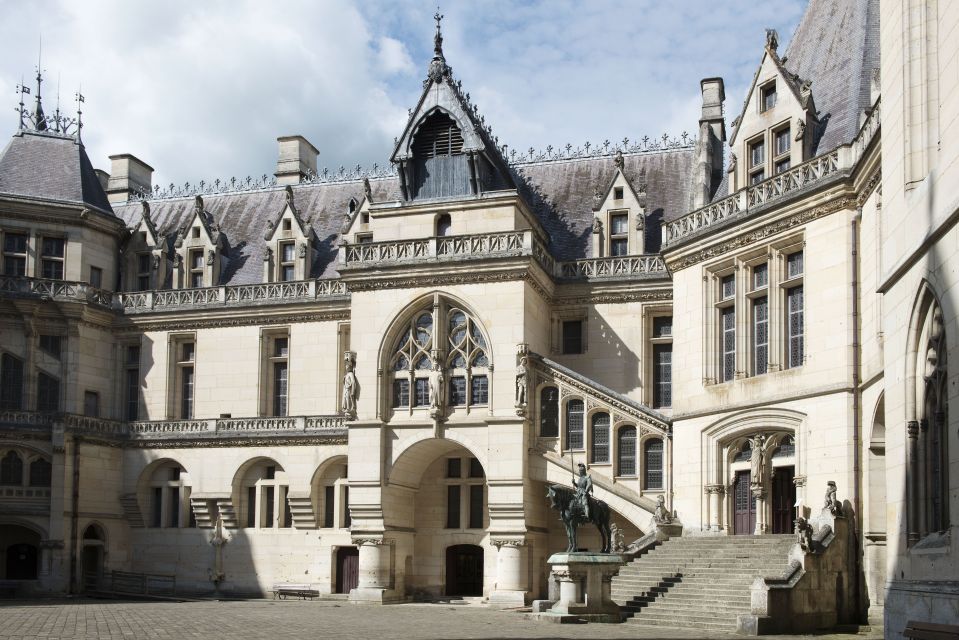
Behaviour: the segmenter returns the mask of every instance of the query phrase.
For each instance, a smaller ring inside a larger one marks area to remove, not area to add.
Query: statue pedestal
[[[554,622],[574,622],[578,621],[601,622],[622,622],[620,607],[610,599],[611,578],[617,574],[624,563],[622,554],[608,554],[584,552],[553,554],[547,561],[551,568],[551,579],[558,582],[559,590],[558,599],[548,611],[537,615],[539,620]]]

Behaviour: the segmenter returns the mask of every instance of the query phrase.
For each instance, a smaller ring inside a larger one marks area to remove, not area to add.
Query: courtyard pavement
[[[169,602],[130,602],[74,599],[70,600],[0,601],[0,638],[34,639],[172,639],[189,638],[245,640],[281,640],[295,638],[317,640],[337,638],[388,640],[423,640],[445,638],[519,639],[524,638],[558,639],[565,638],[598,639],[631,638],[647,640],[681,640],[697,638],[743,638],[735,635],[719,634],[705,635],[702,631],[645,626],[633,623],[621,624],[558,625],[528,620],[522,613],[491,610],[480,606],[443,604],[375,606],[354,605],[344,602],[284,600]],[[882,638],[881,630],[867,635],[819,635],[816,640]],[[794,640],[808,636],[782,636]]]

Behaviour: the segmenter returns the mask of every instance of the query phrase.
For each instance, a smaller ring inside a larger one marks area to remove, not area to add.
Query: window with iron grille
[[[787,350],[787,367],[791,368],[801,366],[804,358],[804,295],[802,285],[787,290],[787,328],[788,335]]]
[[[755,375],[766,374],[768,366],[768,298],[765,296],[753,300],[753,369]]]
[[[60,410],[60,380],[41,372],[37,376],[37,410],[43,412],[55,412]]]
[[[672,336],[672,316],[659,316],[653,318],[653,329],[652,338],[667,338]]]
[[[765,288],[768,286],[768,265],[765,263],[754,266],[752,270],[753,280],[753,290],[757,290]]]
[[[671,407],[671,375],[672,353],[672,344],[655,344],[653,347],[653,377],[654,393],[653,404],[655,408],[664,408]]]
[[[651,439],[646,441],[644,448],[644,488],[648,490],[659,490],[663,489],[663,472],[664,444],[662,439]]]
[[[722,338],[721,342],[722,350],[722,365],[721,370],[723,382],[733,380],[735,375],[735,350],[736,346],[735,313],[734,307],[728,307],[721,310],[722,332]]]
[[[26,276],[26,261],[28,241],[28,235],[19,233],[4,233],[3,252],[3,262],[4,274],[10,276]]]
[[[453,406],[465,406],[467,403],[466,382],[466,378],[462,376],[455,376],[450,379],[450,389],[449,393],[450,403]]]
[[[624,476],[636,476],[636,428],[633,426],[623,426],[618,431],[618,444],[617,448],[618,452],[618,464],[617,475]]]
[[[584,425],[584,404],[582,400],[576,399],[572,399],[567,403],[566,410],[566,448],[572,450],[579,450],[583,449],[584,443],[583,431]]]
[[[24,364],[22,360],[8,353],[4,353],[0,359],[0,409],[7,410],[21,410],[23,401]]]
[[[786,259],[787,263],[787,278],[790,279],[803,275],[804,269],[804,256],[802,250],[788,255]]]
[[[592,416],[591,423],[591,450],[593,463],[605,463],[609,462],[609,443],[610,417],[608,413],[597,413]]]
[[[483,405],[488,404],[488,378],[485,376],[473,376],[471,379],[471,399],[470,404],[475,405]]]
[[[559,421],[559,396],[557,387],[544,387],[540,393],[540,431],[539,435],[542,437],[558,437]]]
[[[735,277],[734,273],[721,278],[721,300],[729,300],[734,298],[736,289],[735,288]]]
[[[63,279],[64,261],[65,240],[62,238],[50,238],[44,237],[41,243],[41,270],[43,278],[56,279]]]

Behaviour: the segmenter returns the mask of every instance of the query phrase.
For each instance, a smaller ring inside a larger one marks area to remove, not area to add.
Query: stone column
[[[489,597],[489,604],[520,607],[525,605],[528,591],[528,567],[526,541],[520,537],[513,539],[493,539],[491,543],[497,550],[497,570],[495,587]]]
[[[715,532],[719,532],[723,530],[723,524],[721,515],[722,505],[722,497],[725,491],[723,484],[710,484],[705,486],[705,491],[708,497],[709,519],[709,530]]]
[[[585,601],[582,591],[582,585],[585,575],[572,571],[560,569],[552,571],[552,577],[558,581],[559,585],[559,600],[553,607],[551,611],[555,613],[564,614],[570,613],[569,608],[578,604],[582,605]]]
[[[753,496],[756,498],[756,520],[754,532],[754,535],[760,535],[765,533],[767,528],[766,523],[766,504],[764,487],[752,487]]]
[[[392,541],[372,537],[370,538],[356,538],[352,541],[359,547],[358,568],[358,586],[350,591],[349,600],[355,602],[371,602],[382,603],[389,599],[386,592],[391,589],[390,578],[390,556],[392,548]]]
[[[911,546],[920,540],[919,514],[919,478],[918,474],[919,466],[919,451],[918,446],[919,422],[914,420],[907,423],[907,475],[906,479],[907,485],[907,545]]]

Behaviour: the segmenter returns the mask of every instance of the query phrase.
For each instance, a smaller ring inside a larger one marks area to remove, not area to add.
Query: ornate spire
[[[36,89],[36,97],[35,110],[33,115],[34,127],[36,131],[43,131],[47,130],[46,118],[43,111],[42,104],[41,90],[42,80],[42,75],[38,60],[36,80],[37,84]]]
[[[439,13],[439,7],[437,7],[437,11],[434,17],[436,24],[436,32],[434,38],[434,55],[429,66],[428,75],[430,79],[437,82],[452,72],[446,63],[442,48],[443,39],[441,31],[441,22],[444,16]]]

